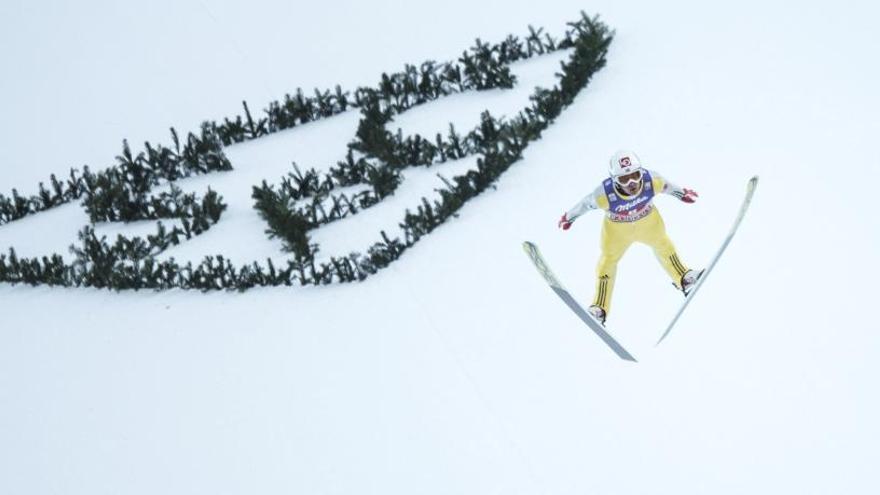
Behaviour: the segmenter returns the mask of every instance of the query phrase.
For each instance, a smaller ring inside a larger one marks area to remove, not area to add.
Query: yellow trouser
[[[632,243],[640,242],[651,247],[659,261],[672,279],[675,285],[679,286],[681,278],[688,269],[679,259],[676,253],[674,245],[667,235],[665,225],[661,216],[655,208],[650,214],[643,218],[633,222],[612,222],[606,217],[603,223],[601,238],[602,253],[599,259],[596,271],[597,278],[595,299],[593,304],[600,306],[608,313],[615,281],[618,262]]]

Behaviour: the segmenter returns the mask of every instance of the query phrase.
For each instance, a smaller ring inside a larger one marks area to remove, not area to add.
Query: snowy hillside
[[[244,98],[255,107],[299,88],[374,85],[380,74],[428,59],[452,60],[477,37],[493,42],[534,25],[556,34],[584,8],[617,31],[606,65],[573,104],[495,185],[384,270],[358,284],[252,290],[246,293],[126,292],[0,285],[0,493],[326,493],[331,494],[392,493],[875,493],[880,487],[873,472],[880,406],[875,383],[880,344],[870,283],[880,274],[880,232],[869,187],[880,179],[877,153],[880,70],[873,62],[880,45],[873,23],[880,10],[866,2],[820,3],[749,2],[720,7],[697,2],[444,2],[333,1],[332,5],[184,0],[135,6],[102,2],[7,2],[0,6],[0,94],[6,95],[0,142],[0,192],[31,189],[48,175],[86,164],[98,169],[112,164],[121,142],[166,141],[168,126],[194,131],[201,121],[235,114]],[[523,239],[537,241],[562,281],[584,302],[591,296],[601,217],[594,213],[562,233],[555,220],[603,179],[608,155],[623,146],[637,150],[648,166],[701,193],[695,206],[660,197],[656,202],[685,261],[704,265],[731,224],[749,176],[762,176],[752,210],[709,282],[664,345],[652,346],[681,301],[646,247],[633,247],[621,263],[609,329],[641,362],[621,362],[566,309],[541,280],[520,249]],[[230,207],[212,230],[165,253],[183,261],[221,252],[242,260],[285,257],[252,206],[251,186],[283,176],[292,164],[325,168],[340,159],[358,124],[356,111],[225,149],[235,171],[186,180],[186,189],[220,191]],[[562,53],[516,64],[517,88],[453,96],[410,111],[393,122],[408,132],[442,132],[450,122],[469,129],[486,107],[499,115],[521,108],[535,87],[552,82]],[[395,229],[403,211],[442,184],[438,177],[473,165],[465,160],[413,171],[396,195],[374,209],[314,231],[324,254],[363,250],[381,229]],[[31,256],[65,251],[88,218],[76,203],[0,226],[0,247]],[[98,225],[104,235],[150,233],[150,223]]]

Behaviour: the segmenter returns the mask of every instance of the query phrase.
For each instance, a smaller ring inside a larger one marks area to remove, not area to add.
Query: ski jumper
[[[614,185],[612,179],[607,179],[593,192],[566,213],[566,217],[571,221],[589,211],[595,209],[601,209],[607,212],[603,222],[601,236],[601,253],[596,270],[596,285],[594,303],[609,313],[617,269],[617,264],[631,244],[638,242],[651,246],[658,260],[669,275],[677,287],[688,268],[679,258],[672,242],[668,236],[662,217],[653,204],[653,199],[658,192],[680,197],[684,190],[667,181],[655,172],[643,169],[641,185],[637,193],[627,196]]]

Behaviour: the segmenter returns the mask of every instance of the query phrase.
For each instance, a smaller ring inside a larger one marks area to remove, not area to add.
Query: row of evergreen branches
[[[572,28],[559,48],[574,48],[574,52],[568,62],[563,64],[559,84],[551,90],[539,90],[531,99],[531,105],[509,121],[498,121],[486,113],[481,120],[481,130],[475,143],[482,157],[477,160],[477,168],[445,182],[446,188],[440,190],[440,199],[430,201],[424,197],[414,213],[408,210],[401,225],[405,239],[390,239],[385,232],[381,232],[381,239],[369,248],[366,256],[356,253],[340,259],[331,257],[330,263],[323,266],[332,268],[331,280],[342,282],[361,280],[392,263],[423,237],[455,215],[466,202],[488,189],[510,166],[522,157],[522,152],[529,143],[539,138],[541,134],[560,114],[565,107],[571,104],[578,93],[586,86],[593,75],[605,65],[607,51],[614,34],[601,22],[582,13],[581,20],[568,24]],[[533,37],[539,38],[540,33],[532,30]]]
[[[196,202],[188,215],[180,217],[180,226],[176,225],[169,231],[162,222],[158,222],[156,233],[143,238],[118,235],[114,243],[108,243],[106,236],[98,237],[93,226],[87,225],[78,234],[79,244],[69,247],[74,261],[68,265],[60,254],[35,258],[20,258],[12,247],[7,255],[0,255],[0,281],[35,285],[44,284],[55,286],[127,289],[139,289],[143,288],[164,289],[181,286],[180,273],[199,272],[199,268],[194,270],[191,264],[182,268],[172,260],[159,262],[154,258],[170,247],[180,244],[204,233],[219,221],[222,212],[227,207],[215,192],[209,190],[201,202]],[[200,270],[210,272],[210,263]]]
[[[30,197],[23,197],[13,188],[11,197],[0,196],[0,226],[28,215],[44,211],[81,198],[85,198],[83,204],[92,221],[126,221],[153,218],[180,217],[184,215],[168,212],[169,203],[178,203],[175,210],[185,210],[187,205],[182,196],[178,195],[150,198],[148,192],[163,181],[171,182],[196,175],[233,169],[211,127],[203,124],[199,137],[191,133],[187,137],[186,143],[182,145],[175,129],[171,129],[173,147],[155,146],[146,141],[144,150],[134,156],[127,141],[123,141],[123,153],[116,157],[116,164],[99,173],[93,173],[86,165],[81,173],[78,169],[71,169],[67,181],[59,181],[53,173],[49,180],[50,188],[46,188],[43,183],[39,183],[39,193]]]
[[[574,99],[595,72],[604,66],[606,53],[614,34],[596,19],[583,15],[579,21],[571,24],[572,32],[559,47],[574,48],[568,63],[563,63],[558,85],[551,90],[539,89],[531,99],[531,105],[509,121],[498,121],[486,111],[482,116],[480,126],[460,140],[452,128],[450,142],[456,142],[456,159],[478,153],[477,168],[445,182],[447,187],[439,191],[441,199],[432,201],[424,198],[415,212],[407,211],[401,225],[403,240],[389,240],[383,231],[383,239],[368,250],[369,256],[354,254],[344,258],[330,257],[331,280],[345,282],[359,280],[392,262],[424,236],[453,216],[469,200],[487,189],[515,162],[521,158],[523,149],[544,131]],[[371,164],[376,161],[387,169],[398,170],[406,166],[425,165],[450,158],[433,150],[451,148],[438,134],[435,149],[423,154],[412,154],[413,143],[428,143],[423,148],[429,148],[431,143],[417,135],[403,139],[401,135],[393,135],[384,128],[396,112],[396,106],[373,100],[361,108],[363,116],[359,126],[356,140],[350,144],[347,160],[322,179],[313,169],[303,175],[297,167],[276,189],[265,182],[254,190],[255,206],[268,224],[270,237],[282,239],[286,250],[309,262],[318,252],[318,246],[311,243],[307,232],[317,227],[355,213],[378,202],[383,196],[376,191],[392,192],[400,183],[399,176],[369,178],[363,171],[381,169]],[[344,194],[332,195],[331,191],[342,185],[339,177],[346,177],[345,185],[364,184],[374,188],[357,194],[353,200]],[[313,198],[303,206],[294,203],[303,198]],[[354,151],[366,156],[353,160]],[[341,174],[339,170],[349,170],[357,173]],[[380,189],[384,183],[390,187]]]
[[[456,63],[438,64],[433,61],[427,61],[418,66],[406,65],[403,71],[391,75],[383,73],[378,88],[358,88],[353,97],[337,85],[334,91],[314,89],[314,96],[306,96],[302,89],[298,88],[294,95],[286,94],[283,100],[270,102],[262,116],[253,116],[246,102],[242,102],[244,114],[208,124],[224,145],[247,141],[344,112],[352,107],[361,108],[380,99],[398,113],[417,105],[459,92],[513,86],[515,80],[508,67],[509,63],[529,56],[530,49],[524,48],[522,43],[512,37],[503,43],[491,46],[483,43],[478,39],[475,46],[465,51]],[[535,54],[555,47],[555,41],[547,36],[547,40],[539,40],[540,48],[534,49],[534,42],[529,45]]]
[[[401,170],[407,166],[430,165],[493,151],[497,145],[499,124],[489,112],[483,112],[479,126],[462,138],[450,124],[450,138],[446,142],[438,133],[435,146],[417,134],[404,139],[400,132],[383,142],[387,148],[380,151],[379,155],[396,157],[394,167],[375,157],[372,150],[361,147],[370,159],[362,157],[355,163],[353,159],[353,150],[359,146],[357,141],[349,145],[348,158],[321,179],[313,168],[304,174],[294,164],[294,171],[284,178],[276,189],[264,181],[261,186],[252,188],[255,207],[270,226],[269,235],[274,238],[299,240],[304,237],[302,232],[293,233],[288,229],[303,229],[307,231],[352,215],[377,204],[395,192],[403,180]],[[339,187],[361,185],[367,188],[353,195],[333,192]],[[300,218],[302,222],[287,223],[284,218]],[[294,252],[292,245],[286,245],[287,250]]]
[[[81,176],[77,169],[71,169],[68,181],[59,181],[54,174],[50,177],[48,189],[41,181],[37,195],[23,196],[14,188],[9,197],[0,194],[0,225],[88,196],[85,206],[92,219],[128,220],[125,205],[144,201],[143,195],[161,179],[171,181],[197,174],[232,169],[220,146],[239,143],[334,115],[381,100],[386,102],[399,113],[419,104],[458,92],[470,90],[513,86],[514,79],[507,66],[511,62],[551,49],[556,43],[548,35],[545,40],[538,39],[532,29],[533,38],[526,49],[512,36],[501,44],[490,46],[477,40],[476,45],[463,53],[458,63],[437,64],[430,60],[417,68],[408,64],[403,72],[390,75],[384,74],[378,89],[361,88],[356,91],[354,100],[337,85],[334,91],[314,89],[314,96],[306,96],[300,88],[293,95],[287,94],[282,101],[272,101],[264,111],[265,116],[254,118],[247,104],[243,102],[244,115],[224,118],[222,123],[207,121],[202,125],[200,138],[190,133],[182,150],[176,130],[171,129],[174,148],[145,144],[145,150],[136,156],[132,155],[128,143],[124,142],[122,155],[117,157],[117,165],[99,174],[92,174],[86,165]]]
[[[533,29],[529,52],[518,38],[511,36],[498,45],[488,45],[478,39],[474,47],[463,53],[458,62],[439,65],[432,61],[425,62],[419,68],[406,64],[404,71],[389,75],[383,72],[378,89],[361,88],[357,93],[357,103],[362,115],[354,141],[348,145],[347,158],[322,177],[312,168],[304,174],[294,163],[294,171],[282,179],[277,191],[265,183],[252,189],[255,206],[271,228],[266,232],[272,237],[284,239],[286,251],[303,253],[304,232],[354,214],[377,203],[394,192],[402,181],[400,170],[408,166],[427,165],[460,159],[479,151],[479,129],[462,138],[450,124],[448,140],[438,133],[433,142],[417,134],[404,138],[400,129],[396,135],[389,132],[385,127],[395,116],[411,108],[457,92],[513,87],[515,80],[508,67],[511,62],[556,49],[557,43],[548,36],[543,41]],[[330,194],[335,188],[366,184],[370,188],[351,197],[344,193]],[[292,203],[306,198],[312,199],[299,207]]]
[[[265,117],[254,119],[245,103],[245,115],[220,124],[205,122],[197,153],[180,150],[174,133],[175,149],[151,148],[133,157],[126,144],[114,170],[82,189],[72,171],[75,185],[47,197],[79,197],[99,190],[85,201],[94,220],[115,220],[184,216],[189,226],[191,214],[216,222],[225,207],[211,190],[199,210],[194,210],[195,198],[176,191],[155,197],[146,194],[161,179],[172,181],[188,174],[230,169],[219,143],[232,144],[345,111],[350,106],[360,107],[363,117],[346,159],[322,179],[312,170],[303,175],[297,170],[277,188],[265,184],[254,188],[255,206],[269,225],[268,235],[281,238],[293,257],[279,270],[269,259],[265,267],[255,262],[238,268],[222,256],[208,257],[198,266],[177,264],[173,259],[157,262],[155,255],[174,243],[167,232],[145,239],[118,239],[112,246],[87,227],[80,236],[81,247],[71,247],[76,260],[68,266],[60,255],[22,260],[13,251],[0,257],[0,282],[136,289],[146,288],[239,289],[268,285],[317,284],[362,280],[399,258],[405,250],[456,213],[465,202],[489,188],[506,169],[521,157],[522,150],[542,133],[603,65],[612,34],[605,25],[583,14],[559,43],[531,28],[525,43],[511,36],[499,45],[490,46],[479,42],[456,63],[439,66],[431,62],[382,79],[385,89],[359,88],[353,102],[338,87],[336,93],[316,92],[314,99],[298,94],[270,104]],[[473,153],[481,154],[476,169],[447,181],[438,201],[423,200],[414,213],[407,210],[402,224],[404,239],[389,238],[386,233],[363,254],[355,253],[317,264],[318,246],[309,241],[308,231],[334,218],[333,214],[318,216],[316,211],[297,208],[295,202],[305,198],[317,199],[338,187],[367,184],[371,187],[364,196],[332,198],[352,205],[346,214],[368,207],[395,191],[403,167],[460,158]],[[559,84],[551,90],[539,90],[532,98],[531,105],[509,121],[499,121],[484,113],[480,128],[462,139],[451,129],[449,141],[438,136],[435,144],[418,136],[405,138],[385,131],[385,126],[396,113],[455,91],[511,86],[514,82],[506,63],[562,48],[574,48],[570,61],[563,64]],[[199,167],[180,166],[182,156]],[[162,166],[177,161],[178,167]]]

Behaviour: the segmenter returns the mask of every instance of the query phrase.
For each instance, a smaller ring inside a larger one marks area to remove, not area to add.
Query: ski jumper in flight
[[[609,178],[561,217],[557,225],[564,230],[568,230],[576,219],[591,210],[601,209],[606,211],[601,233],[601,253],[596,270],[597,281],[593,303],[588,310],[597,320],[604,324],[610,309],[618,262],[632,243],[638,242],[651,246],[655,255],[671,278],[675,286],[687,294],[702,273],[691,269],[680,259],[672,242],[667,234],[664,222],[653,201],[656,194],[666,193],[686,203],[694,203],[698,195],[695,191],[675,185],[655,172],[642,168],[638,156],[630,151],[619,151],[611,157],[609,165]]]

